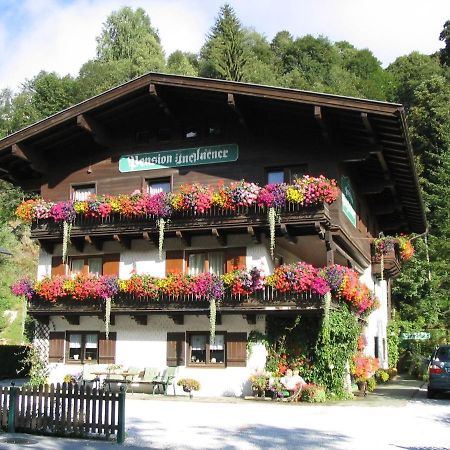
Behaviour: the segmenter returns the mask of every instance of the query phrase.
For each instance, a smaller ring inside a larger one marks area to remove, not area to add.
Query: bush
[[[367,388],[368,392],[373,392],[375,389],[377,385],[377,382],[374,376],[367,380]]]
[[[389,381],[390,377],[389,373],[386,370],[380,369],[375,373],[375,377],[378,382],[380,382],[385,383]]]
[[[182,386],[184,391],[198,391],[200,388],[200,384],[197,380],[188,378],[182,378],[184,379],[180,379],[177,383],[178,386]]]
[[[327,398],[326,395],[325,389],[323,386],[312,384],[308,384],[303,387],[301,395],[301,401],[312,403],[321,403],[325,402]]]

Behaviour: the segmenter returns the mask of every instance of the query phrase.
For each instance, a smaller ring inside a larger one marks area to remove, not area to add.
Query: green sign
[[[352,189],[350,181],[348,177],[342,175],[341,180],[342,204],[342,210],[346,216],[355,227],[357,223],[356,208],[356,201],[353,189]]]
[[[161,151],[155,152],[134,154],[121,156],[119,160],[119,172],[128,172],[180,167],[222,163],[236,161],[238,158],[239,150],[237,144],[226,144],[213,146]]]
[[[422,330],[422,332],[402,333],[401,334],[401,339],[404,340],[429,340],[431,336],[432,335],[428,332],[423,332]]]

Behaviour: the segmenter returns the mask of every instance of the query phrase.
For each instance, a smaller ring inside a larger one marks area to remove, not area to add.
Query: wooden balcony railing
[[[288,293],[280,292],[269,286],[250,295],[235,295],[228,293],[217,305],[218,312],[233,313],[257,312],[266,313],[273,311],[287,311],[292,310],[299,311],[322,310],[324,306],[324,300],[322,296],[312,292],[296,293]],[[202,298],[198,299],[191,295],[181,297],[163,296],[156,299],[149,297],[137,297],[133,295],[120,293],[112,299],[111,312],[115,314],[127,314],[159,312],[169,312],[190,313],[209,312],[209,300]],[[28,312],[33,316],[59,314],[68,315],[72,314],[81,315],[100,314],[104,312],[106,302],[102,300],[93,300],[79,301],[71,299],[65,299],[55,302],[50,302],[37,296],[28,301]]]
[[[217,207],[213,207],[200,214],[194,210],[188,211],[182,211],[174,213],[166,225],[166,233],[175,235],[176,231],[190,231],[199,233],[203,230],[212,228],[223,229],[246,229],[250,226],[255,227],[268,227],[267,209],[255,205],[248,207],[239,207],[232,209]],[[101,236],[119,234],[138,234],[143,232],[154,233],[158,232],[156,217],[151,215],[131,217],[118,214],[114,214],[105,218],[77,215],[73,223],[71,233],[73,237],[86,235]],[[280,208],[280,223],[294,227],[313,226],[317,223],[331,223],[327,204],[317,206],[303,207],[297,204],[287,203],[284,208]],[[55,222],[51,219],[43,219],[32,222],[31,237],[35,239],[52,239],[62,236],[62,222]]]
[[[401,270],[400,258],[395,248],[386,254],[383,258],[383,263],[381,256],[372,255],[372,261],[371,259],[372,267],[372,274],[378,278],[380,278],[383,270],[383,278],[394,278],[400,274]]]

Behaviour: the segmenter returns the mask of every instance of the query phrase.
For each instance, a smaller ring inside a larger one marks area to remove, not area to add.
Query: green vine
[[[38,350],[32,345],[21,362],[24,367],[30,367],[29,374],[30,378],[28,384],[31,386],[39,386],[47,383],[49,372],[47,362],[41,356]]]
[[[361,332],[361,328],[356,317],[348,309],[345,305],[341,305],[340,309],[335,311],[329,311],[329,314],[325,313],[322,322],[322,327],[316,345],[315,352],[316,360],[312,374],[314,383],[326,386],[329,392],[338,397],[345,397],[349,394],[345,391],[344,380],[344,375],[348,364],[356,349],[357,341],[358,337]]]
[[[389,368],[396,368],[399,360],[400,350],[399,351],[400,341],[400,330],[399,325],[396,320],[392,320],[388,323],[387,330],[387,335],[388,357],[388,364]]]

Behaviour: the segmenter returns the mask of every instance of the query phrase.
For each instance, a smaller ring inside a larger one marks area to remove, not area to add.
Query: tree
[[[392,75],[393,84],[392,97],[388,100],[399,102],[403,104],[407,110],[413,105],[415,99],[414,92],[418,85],[434,75],[441,75],[443,71],[437,58],[422,54],[418,52],[412,52],[411,54],[397,58],[392,64],[387,67],[387,72]]]
[[[134,11],[129,7],[124,7],[110,14],[103,26],[101,34],[96,38],[97,42],[97,59],[102,62],[120,61],[125,60],[129,62],[128,70],[130,79],[149,71],[161,71],[165,66],[164,54],[162,49],[157,31],[151,25],[149,17],[142,8],[138,8]]]
[[[192,54],[188,54],[181,51],[177,50],[170,55],[167,62],[167,71],[170,73],[182,75],[193,76],[198,76],[198,63],[196,67],[192,62]]]
[[[445,45],[446,46],[442,49],[441,49],[439,53],[440,59],[441,64],[450,67],[450,20],[447,20],[444,24],[443,30],[441,32],[439,36],[439,41],[444,41]]]
[[[238,81],[243,79],[245,67],[248,60],[248,53],[245,44],[245,34],[242,26],[233,9],[230,5],[226,4],[220,8],[218,17],[216,19],[215,24],[211,29],[206,41],[200,52],[200,75],[207,77]]]

